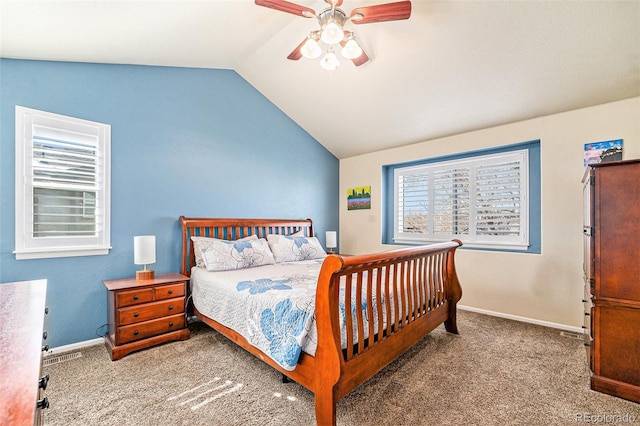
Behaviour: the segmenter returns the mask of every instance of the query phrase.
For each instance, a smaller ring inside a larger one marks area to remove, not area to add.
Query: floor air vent
[[[75,352],[73,353],[65,354],[57,356],[53,356],[49,357],[43,359],[43,366],[48,366],[59,363],[82,357],[82,354],[79,352]]]
[[[582,340],[584,339],[584,335],[581,333],[570,331],[561,331],[560,334],[562,336],[570,338]]]

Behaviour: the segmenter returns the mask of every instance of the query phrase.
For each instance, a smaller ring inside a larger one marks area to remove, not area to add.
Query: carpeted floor
[[[339,402],[337,406],[337,425],[558,425],[582,423],[618,424],[640,423],[640,405],[590,390],[585,351],[581,340],[562,336],[557,330],[459,310],[459,335],[447,334],[441,326],[381,372]],[[192,335],[188,341],[170,343],[135,353],[112,363],[103,345],[82,349],[82,357],[44,367],[51,378],[46,394],[51,404],[45,415],[45,425],[315,425],[313,394],[295,383],[283,384],[279,373],[201,323],[190,324]]]

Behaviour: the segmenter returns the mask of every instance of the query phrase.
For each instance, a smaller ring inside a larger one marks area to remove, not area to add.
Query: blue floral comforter
[[[315,326],[315,296],[318,276],[323,259],[272,264],[246,269],[217,272],[208,272],[205,268],[193,267],[191,277],[192,294],[194,305],[201,313],[242,335],[249,343],[266,353],[283,368],[289,371],[294,370],[302,351],[314,356],[317,345],[317,330]],[[344,340],[345,331],[342,323]]]

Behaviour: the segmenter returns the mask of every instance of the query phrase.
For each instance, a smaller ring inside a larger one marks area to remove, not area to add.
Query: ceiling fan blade
[[[363,51],[361,55],[357,58],[353,59],[352,60],[355,65],[356,66],[360,66],[364,64],[369,61],[369,58],[367,54]]]
[[[315,12],[313,9],[293,3],[282,0],[255,0],[256,5],[265,7],[289,13],[300,16],[307,17],[311,17],[315,16]]]
[[[379,22],[408,19],[411,14],[411,2],[407,0],[393,3],[383,4],[353,9],[351,13],[351,21],[355,24],[361,24]]]
[[[298,60],[303,56],[301,50],[303,46],[306,43],[307,39],[306,37],[287,57],[287,59],[294,60]]]

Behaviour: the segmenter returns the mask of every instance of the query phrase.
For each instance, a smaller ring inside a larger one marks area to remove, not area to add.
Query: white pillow
[[[316,237],[298,237],[269,234],[267,237],[268,243],[274,256],[276,263],[294,261],[313,259],[324,259],[327,255],[320,243]]]
[[[265,239],[253,239],[251,240],[244,240],[230,241],[218,240],[212,241],[210,245],[202,251],[204,263],[208,271],[222,271],[248,268],[276,263],[274,257]]]
[[[207,249],[211,245],[213,241],[227,241],[224,240],[206,237],[202,237],[192,236],[191,239],[193,243],[196,266],[201,267],[205,267],[202,252]],[[245,237],[234,241],[242,241],[257,240],[258,238],[255,234],[247,237]]]

